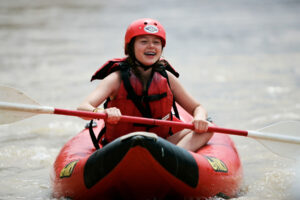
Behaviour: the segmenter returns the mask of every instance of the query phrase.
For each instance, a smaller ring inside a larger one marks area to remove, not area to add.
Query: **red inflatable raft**
[[[220,134],[214,134],[208,144],[196,152],[190,152],[176,146],[163,139],[158,137],[154,134],[140,132],[129,134],[118,139],[97,150],[95,148],[90,137],[88,129],[85,129],[65,144],[58,156],[54,164],[53,191],[53,196],[57,198],[64,197],[75,199],[177,199],[182,199],[192,197],[210,197],[214,196],[231,197],[236,195],[240,186],[242,178],[242,169],[238,153],[233,142],[228,135]],[[187,114],[184,110],[180,108],[181,118],[187,121],[191,121],[191,116]],[[98,133],[103,127],[104,123],[101,119],[93,132]]]

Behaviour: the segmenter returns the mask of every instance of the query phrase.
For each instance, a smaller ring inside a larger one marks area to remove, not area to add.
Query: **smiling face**
[[[162,52],[162,43],[160,38],[154,35],[143,35],[141,36],[137,36],[134,43],[134,51],[136,59],[141,63],[146,66],[152,65],[160,59]]]

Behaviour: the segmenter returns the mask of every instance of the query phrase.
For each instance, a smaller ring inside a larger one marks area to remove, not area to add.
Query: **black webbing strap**
[[[136,97],[138,101],[143,102],[147,102],[156,101],[162,99],[162,98],[167,97],[167,93],[163,93],[161,94],[152,95],[146,96],[145,95],[139,96],[137,95]],[[127,97],[129,99],[131,99],[129,93]]]
[[[157,71],[161,74],[161,75],[167,79],[167,82],[170,88],[171,88],[167,72],[166,71],[163,66]],[[173,98],[173,107],[174,115],[179,119],[180,119],[180,117],[176,104],[174,96]],[[169,129],[169,133],[167,134],[172,135],[174,134],[171,126]],[[173,114],[171,113],[170,112],[171,117],[171,121],[173,121]]]
[[[106,130],[106,126],[103,127],[98,135],[97,139],[93,130],[93,127],[98,125],[96,124],[97,123],[92,121],[94,120],[91,120],[88,127],[89,129],[90,136],[94,146],[97,150],[100,149],[99,142],[103,135],[105,134]],[[104,139],[101,140],[101,143],[103,146],[107,144],[107,142],[104,137]]]
[[[174,97],[173,99],[173,108],[175,116],[179,119],[180,119],[180,117],[176,104]]]
[[[95,148],[98,149],[100,149],[99,142],[103,135],[105,134],[106,130],[106,126],[103,127],[98,135],[97,139],[93,130],[93,127],[98,125],[97,124],[97,123],[92,120],[91,120],[88,126],[91,139]],[[104,108],[107,108],[107,105],[110,100],[110,98],[107,98],[105,103],[104,104]],[[108,143],[106,142],[105,137],[101,142],[101,143],[103,146]]]
[[[132,100],[137,108],[144,117],[152,118],[151,112],[150,110],[145,108],[142,104],[141,99],[140,97],[136,95],[132,86],[129,79],[129,68],[126,68],[122,66],[121,69],[121,76],[124,83],[124,86],[128,94],[128,98]]]
[[[97,126],[96,121],[95,123],[92,119],[89,124],[89,130],[90,136],[94,146],[96,149],[96,150],[100,149],[99,142],[102,137],[105,134],[106,130],[106,126],[103,127],[98,135],[97,139],[93,130],[93,127]],[[101,143],[103,146],[107,143],[104,138],[104,140],[101,141]]]
[[[97,150],[101,148],[100,147],[98,143],[98,139],[97,141],[95,134],[93,130],[93,120],[91,120],[89,124],[89,130],[90,136],[94,146]]]
[[[159,100],[167,96],[167,93],[160,94],[156,95],[150,95],[148,96],[147,92],[151,82],[151,78],[147,84],[147,89],[142,96],[138,96],[135,92],[130,82],[129,75],[130,77],[130,68],[125,64],[121,64],[121,76],[124,83],[124,86],[128,94],[127,98],[132,100],[137,108],[139,110],[143,117],[152,118],[151,110],[150,107],[149,102],[152,101]],[[162,76],[166,78],[169,86],[170,88],[170,85],[167,73],[163,67],[156,71],[162,75]],[[173,110],[175,115],[179,120],[180,118],[179,113],[175,102],[175,98],[173,98]],[[147,130],[152,127],[154,127],[155,126],[143,125],[136,125],[138,126],[143,126],[147,127]],[[170,129],[170,135],[172,134],[171,127]],[[154,71],[153,70],[152,73],[152,77],[154,73]],[[172,118],[172,112],[171,114],[171,120]]]
[[[174,96],[173,98],[173,108],[175,116],[179,119],[180,119],[180,117],[176,104]],[[162,76],[166,78],[169,86],[171,88],[167,72],[165,72],[167,71],[163,69],[159,71],[158,71]]]

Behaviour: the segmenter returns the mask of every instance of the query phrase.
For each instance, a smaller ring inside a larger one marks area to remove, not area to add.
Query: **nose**
[[[149,47],[154,47],[155,46],[154,42],[149,42]]]

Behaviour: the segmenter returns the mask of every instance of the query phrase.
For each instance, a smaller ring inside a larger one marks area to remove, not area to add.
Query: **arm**
[[[108,97],[113,98],[114,98],[118,91],[120,84],[121,81],[120,76],[120,72],[114,72],[103,79],[94,91],[85,98],[83,102],[79,105],[77,109],[80,110],[88,111],[92,111],[104,102]]]
[[[206,121],[207,115],[207,113],[204,107],[192,96],[188,93],[180,83],[178,79],[172,74],[168,72],[168,75],[171,89],[173,93],[175,99],[177,103],[181,106],[189,113],[194,117],[193,123],[195,127],[195,131],[198,132],[206,132],[208,128],[209,122]]]

